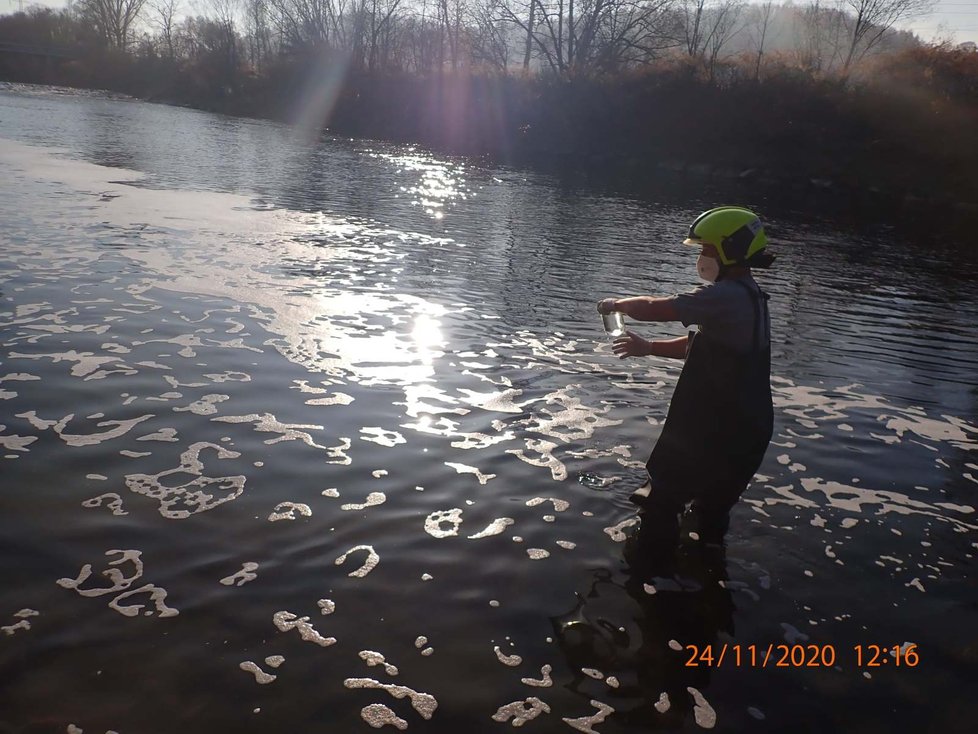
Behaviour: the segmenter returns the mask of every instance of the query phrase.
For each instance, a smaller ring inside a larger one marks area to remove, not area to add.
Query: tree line
[[[29,39],[60,46],[102,50],[176,62],[219,62],[229,69],[260,73],[271,65],[315,49],[341,55],[354,69],[421,74],[465,70],[496,73],[548,74],[565,77],[623,73],[679,57],[697,63],[714,79],[734,60],[752,62],[757,76],[771,59],[814,73],[847,73],[862,60],[880,51],[916,44],[914,36],[892,30],[894,23],[927,14],[936,0],[809,0],[807,5],[748,4],[742,0],[206,0],[188,7],[187,0],[77,0],[61,11],[38,7],[0,18],[0,39]]]
[[[814,0],[805,5],[744,4],[730,0],[207,0],[206,13],[186,14],[180,0],[78,0],[63,11],[39,8],[0,17],[0,78],[108,89],[147,99],[230,113],[276,119],[342,135],[421,144],[435,150],[481,157],[503,165],[546,167],[645,182],[650,171],[699,170],[719,178],[767,184],[783,192],[833,186],[847,205],[874,189],[925,198],[978,202],[978,140],[978,52],[922,43],[911,34],[893,30],[892,24],[929,8],[929,0]],[[4,41],[73,50],[72,60],[40,64],[2,51]]]

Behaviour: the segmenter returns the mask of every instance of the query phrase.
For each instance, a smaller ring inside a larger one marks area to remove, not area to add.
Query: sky
[[[978,42],[978,0],[937,0],[934,13],[929,17],[895,25],[899,29],[913,31],[925,41],[949,39],[959,43],[966,41]],[[64,0],[22,0],[23,8],[33,4],[44,5],[57,8],[65,6]],[[21,0],[0,0],[0,13],[16,12],[21,5]],[[805,0],[795,0],[798,5],[805,4]]]

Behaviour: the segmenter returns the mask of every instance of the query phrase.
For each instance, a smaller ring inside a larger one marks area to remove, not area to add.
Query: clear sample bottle
[[[615,337],[622,336],[625,332],[624,317],[622,312],[614,311],[606,314],[602,314],[603,326],[605,330],[610,336]]]

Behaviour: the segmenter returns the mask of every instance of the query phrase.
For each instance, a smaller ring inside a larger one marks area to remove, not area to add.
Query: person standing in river
[[[706,284],[688,292],[665,297],[640,296],[621,299],[607,298],[596,304],[600,314],[618,311],[638,321],[678,321],[699,329],[672,340],[647,340],[630,331],[614,340],[612,349],[619,357],[658,356],[685,360],[660,436],[647,463],[648,481],[630,497],[643,511],[643,537],[659,548],[675,548],[679,540],[680,516],[688,506],[696,534],[702,542],[721,544],[729,523],[729,514],[761,463],[773,433],[773,410],[770,383],[770,322],[766,295],[752,278],[752,267],[768,268],[775,258],[766,251],[767,239],[761,221],[752,211],[738,207],[719,207],[703,213],[691,224],[685,244],[701,247],[696,270]]]

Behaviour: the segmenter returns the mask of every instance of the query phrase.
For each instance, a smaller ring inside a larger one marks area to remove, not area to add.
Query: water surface
[[[892,231],[870,236],[747,200],[765,215],[780,260],[758,279],[772,297],[776,430],[765,463],[735,511],[722,563],[687,553],[678,577],[637,585],[621,555],[636,518],[628,500],[664,418],[680,364],[658,359],[618,361],[602,333],[593,302],[610,295],[677,292],[696,286],[693,251],[679,244],[691,219],[714,200],[626,195],[372,142],[303,139],[285,126],[30,86],[0,90],[0,239],[0,498],[0,626],[0,731],[369,732],[372,723],[435,732],[502,730],[529,714],[526,731],[802,731],[827,732],[970,731],[975,715],[975,493],[978,471],[976,259],[946,243],[925,247]],[[819,668],[750,663],[690,667],[688,647],[818,645],[836,656]],[[869,645],[916,645],[917,665],[882,654],[871,668]],[[647,336],[678,336],[680,325],[631,325]]]

